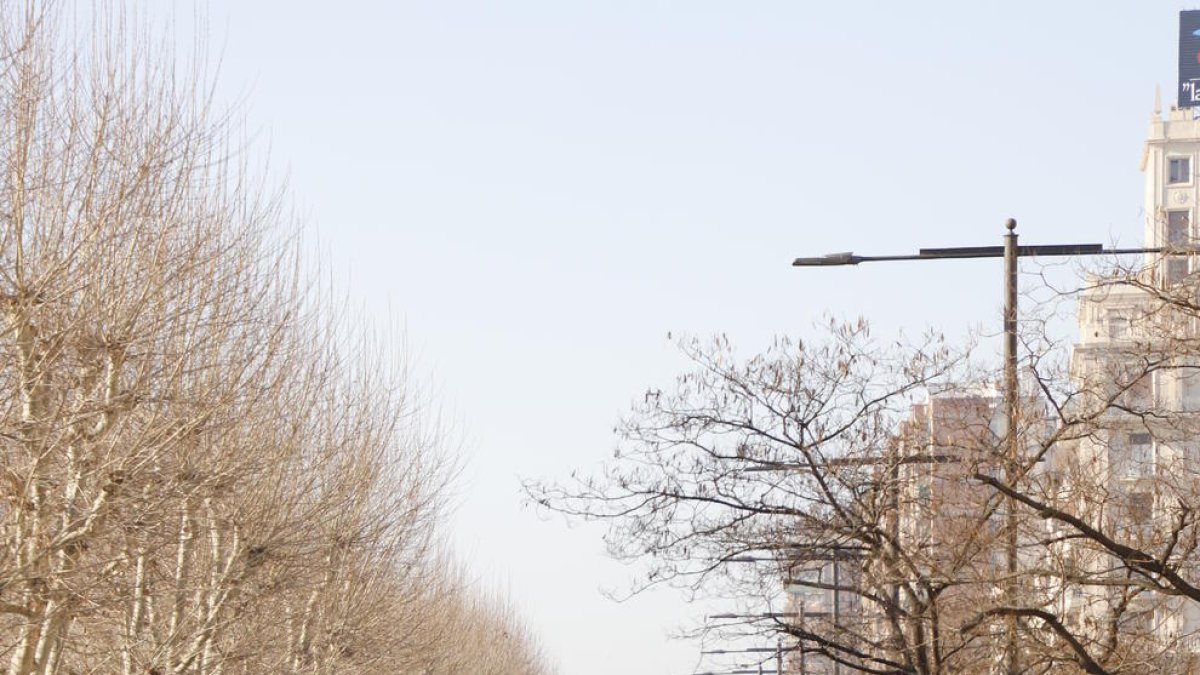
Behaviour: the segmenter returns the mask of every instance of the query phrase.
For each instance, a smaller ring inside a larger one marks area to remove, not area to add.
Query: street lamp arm
[[[709,655],[714,654],[727,654],[750,653],[775,653],[781,651],[796,651],[800,647],[793,646],[789,647],[752,647],[748,648],[723,650],[719,649],[715,650],[702,650],[701,654]]]
[[[714,619],[758,619],[781,618],[791,618],[798,617],[800,613],[792,612],[787,612],[773,613],[745,614],[736,614],[732,613],[716,614],[711,615],[707,618]]]
[[[856,255],[850,252],[834,253],[816,257],[799,257],[794,259],[792,267],[851,266],[867,262],[882,262],[951,259],[999,258],[1004,256],[1004,246],[977,246],[973,247],[921,248],[917,254],[874,256]],[[1187,245],[1170,247],[1116,248],[1107,248],[1097,243],[1076,244],[1022,245],[1016,248],[1017,257],[1068,257],[1098,255],[1121,255],[1162,253],[1179,255],[1200,253],[1200,247]]]

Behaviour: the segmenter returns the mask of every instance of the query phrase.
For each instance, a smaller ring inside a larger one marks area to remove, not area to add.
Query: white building
[[[1070,510],[1125,542],[1147,551],[1164,551],[1176,517],[1179,494],[1199,495],[1194,477],[1200,470],[1200,371],[1190,366],[1200,365],[1195,311],[1182,313],[1169,300],[1195,301],[1200,267],[1196,256],[1169,253],[1196,243],[1197,159],[1200,154],[1200,123],[1189,109],[1172,109],[1164,116],[1156,109],[1140,161],[1145,178],[1144,247],[1166,249],[1163,253],[1145,253],[1143,269],[1112,277],[1090,277],[1078,308],[1079,342],[1072,352],[1071,375],[1080,392],[1071,411],[1083,420],[1074,441],[1064,444],[1063,497]],[[1193,602],[1163,601],[1163,594],[1137,594],[1112,558],[1084,546],[1063,545],[1062,560],[1067,576],[1076,575],[1087,583],[1068,584],[1059,611],[1084,632],[1100,635],[1116,616],[1122,627],[1122,635],[1138,644],[1135,649],[1181,655],[1200,651],[1200,613]]]

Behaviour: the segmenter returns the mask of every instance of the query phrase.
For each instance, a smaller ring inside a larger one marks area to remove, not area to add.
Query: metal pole
[[[807,670],[806,665],[806,655],[803,646],[803,638],[798,640],[800,673],[805,674]],[[800,617],[800,628],[802,632],[804,628],[805,598],[801,595],[799,611]]]
[[[891,475],[892,483],[890,493],[892,520],[890,524],[891,528],[892,546],[896,546],[900,539],[900,523],[901,519],[900,508],[900,449],[894,445],[889,450],[895,459],[892,466]],[[895,572],[897,566],[893,564],[886,572],[891,579],[891,599],[893,612],[899,612],[900,596],[900,581]]]
[[[782,639],[777,639],[776,662],[776,672],[780,674],[784,674],[783,665],[783,660]]]
[[[1007,425],[1006,434],[1006,458],[1005,477],[1009,487],[1013,486],[1017,477],[1019,450],[1017,425],[1018,421],[1017,340],[1018,308],[1018,236],[1015,232],[1016,221],[1010,217],[1005,224],[1008,232],[1004,237],[1005,296],[1004,311],[1004,401]],[[1004,600],[1011,606],[1015,604],[1016,586],[1018,567],[1018,539],[1015,503],[1010,497],[1006,499],[1007,578],[1005,586]],[[1020,662],[1017,635],[1017,624],[1015,615],[1009,617],[1006,628],[1005,670],[1008,675],[1020,675]]]
[[[840,584],[839,571],[838,552],[835,550],[833,565],[833,583],[834,587],[833,594],[833,608],[834,630],[841,631],[840,618]],[[834,659],[834,675],[841,675],[840,662]]]

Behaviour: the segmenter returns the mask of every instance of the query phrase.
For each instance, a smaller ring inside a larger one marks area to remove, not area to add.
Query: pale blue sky
[[[319,235],[346,292],[379,317],[403,322],[414,354],[457,421],[470,461],[460,486],[456,542],[478,577],[510,592],[564,675],[684,675],[697,665],[697,646],[666,641],[665,633],[701,614],[670,592],[613,605],[596,588],[620,585],[628,571],[604,557],[598,530],[540,518],[520,505],[519,478],[587,471],[611,456],[615,420],[647,386],[663,386],[682,365],[666,335],[726,333],[749,354],[777,332],[803,336],[825,311],[871,317],[883,333],[986,324],[998,320],[999,262],[794,271],[791,257],[831,252],[896,253],[927,246],[999,244],[1004,218],[1017,217],[1024,243],[1139,241],[1142,191],[1137,165],[1156,83],[1173,99],[1177,2],[858,2],[673,0],[325,1],[208,1],[213,48],[223,52],[220,95],[245,98],[248,121]]]

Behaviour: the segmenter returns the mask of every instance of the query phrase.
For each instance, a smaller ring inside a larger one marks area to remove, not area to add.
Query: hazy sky
[[[206,4],[213,50],[222,54],[219,96],[241,98],[259,150],[269,148],[276,171],[288,174],[296,203],[316,230],[342,288],[371,315],[404,325],[411,353],[455,423],[470,462],[459,483],[456,546],[482,584],[510,593],[564,675],[683,675],[697,668],[699,648],[665,637],[704,614],[668,590],[617,605],[599,595],[600,587],[621,588],[630,571],[605,557],[599,528],[568,526],[523,507],[518,479],[590,471],[613,454],[612,425],[647,386],[666,386],[683,365],[667,335],[725,333],[749,355],[775,334],[807,335],[824,313],[872,318],[880,334],[999,325],[999,260],[795,271],[791,257],[832,252],[899,253],[922,247],[999,244],[1005,217],[1017,217],[1023,243],[1139,242],[1142,187],[1137,165],[1157,83],[1173,100],[1178,4],[1171,2],[862,2],[673,0],[320,1],[212,0]],[[192,3],[179,0],[176,11],[190,18]]]

